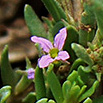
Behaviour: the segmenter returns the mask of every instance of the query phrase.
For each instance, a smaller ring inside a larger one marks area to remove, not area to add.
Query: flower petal
[[[35,72],[33,68],[31,68],[27,70],[28,75],[28,79],[34,79]]]
[[[65,60],[70,58],[70,57],[67,51],[61,51],[57,54],[59,55],[54,59],[58,60],[62,60],[65,61]]]
[[[54,47],[59,49],[60,51],[63,47],[65,42],[66,36],[67,38],[67,33],[66,28],[62,28],[59,33],[55,36],[54,43]]]
[[[50,49],[54,48],[53,47],[52,43],[48,40],[41,37],[34,36],[30,38],[32,39],[31,40],[35,43],[39,43],[41,47],[43,50],[44,51],[48,53],[49,53]]]
[[[38,62],[38,64],[40,68],[44,68],[48,66],[50,66],[48,65],[54,61],[55,60],[51,58],[49,54],[47,55],[45,55],[40,58]]]

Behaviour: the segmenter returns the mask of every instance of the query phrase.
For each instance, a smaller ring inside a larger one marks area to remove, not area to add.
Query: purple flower
[[[62,28],[59,32],[55,37],[54,40],[54,44],[53,44],[48,40],[41,37],[39,37],[35,36],[31,37],[31,40],[35,43],[39,43],[44,52],[48,53],[46,54],[48,55],[44,55],[39,59],[38,64],[40,68],[42,68],[46,67],[51,63],[57,60],[61,60],[64,61],[69,58],[71,57],[69,56],[68,52],[64,51],[62,51],[64,45],[67,35],[67,33],[66,28]]]
[[[35,72],[33,68],[31,68],[27,70],[28,78],[29,79],[34,79]]]

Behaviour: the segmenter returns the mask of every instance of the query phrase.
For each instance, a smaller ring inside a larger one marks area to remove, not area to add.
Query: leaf
[[[66,17],[66,16],[63,10],[60,6],[58,2],[55,0],[41,0],[44,4],[47,9],[52,16],[56,22],[59,21],[61,21],[61,19],[67,20]]]
[[[52,65],[51,64],[48,68],[47,75],[47,80],[53,95],[57,103],[63,103],[63,98],[62,89],[60,84],[55,74],[51,69]]]
[[[67,97],[65,99],[66,102],[63,103],[77,103],[77,101],[78,95],[80,91],[80,87],[77,85],[73,86],[72,86],[70,91],[68,91]]]
[[[92,42],[93,39],[95,35],[95,31],[96,23],[95,16],[93,10],[92,10],[90,5],[87,5],[85,2],[84,5],[84,12],[82,14],[80,27],[79,34],[79,43],[84,46],[86,47],[87,46],[87,42]]]
[[[37,16],[31,7],[32,6],[26,5],[25,4],[24,14],[26,23],[32,35],[34,35],[42,37],[48,38],[47,34],[44,27],[42,23]]]
[[[93,103],[91,99],[89,97],[82,103]]]
[[[92,8],[94,13],[95,13],[96,18],[98,27],[99,27],[100,32],[100,36],[103,41],[103,18],[102,20],[103,14],[103,0],[92,0],[88,3],[90,4]]]
[[[6,103],[6,101],[10,95],[11,93],[11,86],[5,86],[1,88],[0,91],[0,103]]]
[[[43,98],[39,100],[35,103],[49,103],[47,101],[49,100],[47,98]]]
[[[52,43],[53,41],[53,37],[52,33],[53,25],[52,21],[50,19],[46,17],[42,17],[43,21],[47,24],[48,28],[48,38]]]
[[[27,89],[30,84],[31,84],[32,80],[29,80],[27,77],[27,75],[23,75],[15,87],[14,93],[17,95],[23,92],[23,90],[24,92],[26,88]],[[30,61],[27,57],[26,59],[26,70],[27,70],[31,68],[32,68],[32,66]]]
[[[40,99],[46,97],[45,83],[43,74],[43,70],[37,66],[35,72],[35,85],[36,97],[38,101]]]
[[[71,82],[68,80],[69,82],[65,82],[66,84],[65,83],[63,89],[65,89],[65,90],[64,94],[65,92],[64,99],[63,103],[78,103],[78,97],[80,93],[80,87],[77,85],[72,84],[74,85],[69,84],[71,85],[67,84],[67,83]],[[67,88],[64,88],[65,87]],[[67,90],[66,91],[66,89],[67,89]]]
[[[49,100],[48,103],[57,103],[53,100]]]
[[[78,99],[86,90],[87,86],[85,85],[84,84],[81,88],[79,93],[78,94]]]
[[[80,102],[86,98],[89,97],[95,92],[97,87],[98,87],[99,83],[99,81],[95,81],[90,89],[89,89],[84,93],[82,95],[79,99],[79,103]]]
[[[55,36],[58,32],[60,29],[64,27],[64,23],[61,21],[57,21],[59,22],[56,22],[52,29],[52,34],[54,38]]]
[[[94,74],[85,72],[85,71],[82,70],[85,69],[83,66],[79,66],[78,69],[78,76],[79,74],[81,78],[84,83],[89,87],[93,84],[96,79]]]
[[[36,102],[36,94],[34,92],[30,92],[22,101],[24,102],[22,103],[32,103]]]
[[[26,70],[30,69],[31,68],[32,68],[31,62],[30,62],[29,58],[26,58]]]
[[[92,71],[92,67],[91,66],[87,66],[87,67],[82,68],[83,71],[87,73],[91,72]]]
[[[93,30],[89,32],[86,31],[81,29],[79,32],[80,36],[79,34],[79,43],[85,47],[87,47],[87,43],[89,42],[93,42],[91,41],[93,40],[95,35],[95,31]]]
[[[30,85],[32,81],[28,79],[26,75],[23,75],[20,80],[17,84],[14,91],[15,95],[17,95],[23,92],[23,90],[24,92],[26,88]]]
[[[13,70],[10,63],[9,64],[8,51],[8,46],[6,45],[2,53],[1,58],[1,75],[2,81],[4,85],[9,85],[13,87],[13,89],[16,84],[18,79],[15,77],[17,76],[15,72]]]
[[[78,44],[74,43],[72,43],[72,48],[75,52],[78,57],[80,58],[86,63],[91,66],[94,64],[93,60],[91,59],[87,53],[85,48]]]
[[[65,27],[67,27],[67,38],[64,45],[64,50],[68,51],[68,54],[69,52],[71,59],[70,57],[70,61],[72,61],[73,62],[76,58],[76,56],[74,52],[71,47],[71,44],[74,43],[78,43],[79,41],[79,34],[75,27],[74,27],[70,25]]]
[[[53,24],[51,20],[47,17],[45,17],[43,16],[42,18],[44,22],[48,25],[49,31],[51,32],[52,27],[53,29]]]
[[[98,81],[100,82],[102,77],[102,73],[95,73]]]
[[[82,80],[80,76],[78,76],[77,79],[76,83],[78,83],[76,84],[80,86],[80,87],[84,86],[84,82]]]
[[[77,68],[81,65],[85,64],[83,60],[79,58],[75,60],[72,65],[69,72],[71,73],[73,70],[77,70]]]
[[[68,80],[72,83],[77,80],[78,76],[78,72],[74,70],[70,75],[69,73],[69,77],[68,75],[67,79]]]
[[[43,98],[39,100],[35,103],[57,103],[55,101],[50,99],[49,102],[47,98]]]
[[[62,88],[64,99],[67,98],[67,95],[70,90],[72,85],[70,81],[68,80],[66,80],[63,84]]]

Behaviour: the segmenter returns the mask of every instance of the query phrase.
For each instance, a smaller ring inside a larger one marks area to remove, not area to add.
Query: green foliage
[[[47,38],[48,38],[47,34],[44,27],[42,23],[37,16],[33,10],[31,6],[27,5],[25,5],[24,14],[26,23],[32,35],[41,36]]]
[[[95,81],[91,88],[89,89],[83,94],[81,96],[79,99],[79,102],[90,96],[94,93],[96,88],[98,87],[99,83],[98,81]]]
[[[68,25],[67,28],[67,35],[68,33],[67,38],[64,46],[64,50],[68,51],[71,57],[70,60],[72,63],[76,58],[76,56],[74,52],[71,47],[71,43],[78,43],[79,39],[79,34],[75,27],[71,25]]]
[[[89,98],[88,98],[82,103],[93,103],[91,99]]]
[[[37,66],[35,72],[35,85],[36,97],[38,101],[40,99],[46,97],[45,83],[43,74],[43,70]]]
[[[28,80],[27,77],[28,76],[23,75],[20,80],[17,84],[15,88],[15,94],[18,95],[20,93],[24,92],[25,89],[30,85],[32,81]]]
[[[72,71],[77,69],[80,65],[84,65],[86,63],[81,59],[79,58],[75,60],[72,65],[69,72],[73,72]]]
[[[51,32],[53,36],[53,37],[57,34],[60,29],[64,27],[64,23],[61,21],[59,21],[55,23],[52,29],[52,32]]]
[[[4,85],[11,85],[9,86],[4,86],[4,87],[0,89],[0,103],[13,103],[48,103],[102,103],[103,101],[103,95],[102,91],[102,87],[101,85],[103,81],[103,29],[102,31],[103,25],[103,19],[102,21],[103,13],[103,0],[81,0],[81,2],[76,2],[79,4],[74,4],[76,0],[68,0],[68,2],[70,7],[68,7],[68,5],[63,5],[67,3],[63,1],[64,4],[59,4],[61,0],[41,0],[51,15],[52,15],[53,19],[51,20],[47,17],[42,17],[43,21],[47,24],[47,28],[45,29],[43,25],[43,22],[41,21],[33,10],[32,7],[26,4],[24,11],[25,20],[28,27],[30,31],[31,35],[37,35],[35,36],[43,37],[53,42],[53,39],[58,32],[61,28],[66,27],[67,31],[67,38],[65,42],[64,47],[63,49],[67,51],[70,55],[69,64],[68,61],[61,61],[60,60],[59,65],[55,65],[55,63],[50,64],[47,68],[39,68],[38,63],[35,70],[35,76],[34,80],[29,80],[27,77],[27,70],[33,67],[29,59],[26,59],[26,70],[18,70],[15,72],[12,68],[9,62],[8,55],[8,46],[5,46],[1,56],[1,74],[2,80]],[[76,22],[76,21],[73,14],[72,13],[76,12],[75,8],[76,6],[80,6],[80,5],[84,6],[80,8],[84,10],[81,11],[83,11],[81,17],[78,17],[80,21]],[[37,44],[34,45],[37,47],[39,59],[44,53],[42,50],[41,45]],[[73,22],[68,21],[66,16],[72,18]],[[22,75],[18,82],[18,80],[19,76],[17,74]],[[63,9],[67,10],[66,11],[65,13]],[[12,93],[11,90],[11,86],[12,88]],[[63,64],[63,69],[62,67]]]
[[[48,68],[47,75],[47,80],[53,95],[57,103],[62,103],[63,102],[63,98],[62,89],[60,84],[55,74],[51,69],[53,68],[53,67],[52,63]]]
[[[93,6],[92,7],[94,13],[96,17],[97,23],[100,33],[100,35],[99,35],[101,40],[103,40],[103,28],[102,30],[103,26],[103,19],[102,21],[103,13],[103,0],[92,0],[89,2],[88,3]]]
[[[9,97],[11,93],[11,86],[5,86],[1,88],[0,91],[0,103],[6,103],[6,101]]]
[[[67,79],[63,84],[62,88],[64,99],[63,103],[69,103],[67,102],[72,103],[79,103],[83,101],[84,100],[86,101],[82,103],[90,103],[88,102],[92,103],[92,100],[89,98],[87,97],[90,97],[95,91],[99,84],[99,83],[100,82],[96,81],[91,85],[93,86],[90,86],[87,90],[88,85],[87,85],[84,83],[86,82],[81,80],[82,81],[82,85],[80,82],[81,76],[77,71],[73,71],[67,78]]]
[[[91,8],[91,6],[90,6],[85,3],[84,4],[84,12],[82,14],[80,26],[79,35],[80,33],[79,38],[79,43],[84,46],[86,47],[87,46],[87,42],[92,42],[93,38],[94,40],[96,26],[96,22],[95,18],[94,13]]]
[[[92,59],[91,59],[86,51],[86,49],[80,45],[75,43],[72,44],[72,49],[75,51],[76,55],[80,58],[86,63],[91,66],[94,64]]]
[[[35,103],[57,103],[53,100],[49,100],[49,102],[47,98],[43,98],[39,100]]]
[[[31,92],[23,99],[23,103],[32,103],[36,102],[36,94],[34,92]]]
[[[29,85],[30,85],[32,81],[27,78],[27,75],[23,75],[15,87],[15,91],[14,89],[15,95],[17,95],[24,92],[25,90],[26,89],[27,89]],[[29,70],[27,69],[32,68],[31,63],[27,57],[26,62],[26,70]]]
[[[90,87],[96,79],[94,74],[93,73],[89,73],[85,72],[85,67],[81,66],[79,66],[78,69],[78,73],[80,76],[83,82],[89,86]]]
[[[9,61],[8,54],[8,46],[6,45],[2,53],[1,58],[1,75],[2,81],[4,85],[8,85],[12,86],[13,89],[16,84],[18,80],[18,77],[16,73],[15,74],[15,70],[14,72]]]
[[[59,3],[55,0],[48,0],[50,1],[46,0],[42,0],[42,1],[49,12],[57,23],[57,21],[61,21],[61,19],[62,19],[66,20],[66,16],[62,8],[61,8]]]

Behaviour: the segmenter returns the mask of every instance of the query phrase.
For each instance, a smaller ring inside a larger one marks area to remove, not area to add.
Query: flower
[[[35,72],[33,68],[31,68],[27,70],[28,78],[29,79],[34,79]]]
[[[54,40],[54,44],[53,44],[48,40],[44,38],[35,36],[32,36],[31,39],[34,43],[39,43],[44,52],[48,53],[46,54],[48,55],[44,55],[38,60],[38,64],[40,68],[44,68],[48,66],[49,66],[49,64],[57,60],[61,60],[64,61],[69,58],[70,58],[70,57],[67,51],[62,51],[64,45],[67,35],[67,33],[66,28],[62,28],[56,36],[55,36]]]

